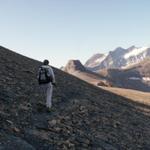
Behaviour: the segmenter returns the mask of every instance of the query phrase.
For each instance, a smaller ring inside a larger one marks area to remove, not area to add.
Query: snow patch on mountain
[[[129,59],[128,58],[136,56],[140,54],[141,53],[142,53],[148,49],[148,47],[143,47],[139,48],[135,48],[130,51],[126,54],[124,56],[125,59]],[[145,53],[145,55],[146,55],[146,54]]]
[[[142,79],[145,81],[150,81],[150,77],[143,77]]]
[[[95,63],[100,63],[106,58],[108,54],[105,55],[95,60]]]
[[[130,80],[142,80],[138,77],[129,77]]]
[[[108,54],[101,54],[99,53],[94,55],[89,59],[88,60],[85,64],[86,67],[90,67],[91,68],[95,67],[100,64],[104,59],[105,61],[105,57],[106,58]]]

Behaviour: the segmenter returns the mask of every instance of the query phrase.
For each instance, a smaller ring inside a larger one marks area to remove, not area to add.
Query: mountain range
[[[136,64],[124,69],[103,69],[100,71],[99,72],[100,75],[108,79],[107,80],[107,81],[113,83],[114,88],[115,87],[119,87],[129,89],[133,89],[148,92],[150,92],[150,58],[148,58]]]
[[[135,65],[131,65],[130,67],[122,69],[102,69],[98,72],[93,72],[84,67],[79,60],[70,60],[66,66],[66,67],[63,68],[63,72],[64,71],[77,77],[83,80],[96,86],[118,87],[122,88],[139,90],[140,91],[150,92],[150,58],[148,58]]]
[[[150,92],[150,48],[137,48],[133,46],[127,49],[118,48],[111,52],[106,56],[103,54],[97,54],[93,56],[87,61],[85,65],[81,65],[83,64],[78,60],[70,60],[67,64],[63,69],[64,71],[77,77],[89,83],[93,84],[97,86],[118,87],[122,88],[139,90],[141,91]]]
[[[146,58],[149,58],[150,56],[150,48],[148,47],[140,47],[140,48],[133,46],[132,46],[127,49],[125,49],[121,47],[116,48],[115,50],[111,51],[107,54],[96,54],[86,61],[88,62],[85,63],[85,67],[95,72],[102,70],[100,69],[117,68],[124,68],[129,67],[129,66],[140,62]]]
[[[96,85],[109,86],[111,85],[106,81],[106,77],[104,77],[104,76],[91,71],[84,67],[80,61],[81,60],[69,60],[65,67],[61,69],[64,71],[77,77],[80,78],[80,79],[92,84]]]
[[[45,100],[40,92],[37,80],[37,70],[42,63],[14,52],[1,46],[0,48],[0,95],[0,150],[85,150],[127,150],[125,149],[139,150],[143,149],[148,150],[150,146],[149,140],[150,134],[150,119],[149,115],[150,111],[150,103],[145,104],[135,99],[134,101],[129,98],[123,97],[92,85],[71,75],[53,67],[56,76],[57,86],[54,88],[52,112],[47,112],[45,106]]]

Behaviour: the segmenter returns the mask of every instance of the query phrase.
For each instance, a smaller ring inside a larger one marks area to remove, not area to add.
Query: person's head
[[[48,65],[49,63],[49,61],[48,60],[44,60],[43,63],[44,65]]]

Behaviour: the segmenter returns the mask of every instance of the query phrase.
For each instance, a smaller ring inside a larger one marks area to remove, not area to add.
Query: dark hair
[[[43,63],[44,65],[48,65],[49,63],[49,61],[48,60],[44,60]]]

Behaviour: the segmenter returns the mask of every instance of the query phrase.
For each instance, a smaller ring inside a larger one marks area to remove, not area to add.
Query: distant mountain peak
[[[137,48],[135,45],[132,45],[132,46],[127,49],[130,50]]]
[[[96,66],[100,63],[106,58],[107,54],[97,53],[98,54],[94,54],[91,58],[86,61],[85,66],[89,67],[93,67]]]
[[[85,66],[92,71],[96,71],[96,72],[100,70],[100,69],[115,68],[124,68],[134,64],[139,63],[139,62],[144,60],[145,58],[150,57],[150,48],[146,47],[137,47],[133,45],[132,46],[126,49],[122,48],[123,47],[118,47],[112,51],[109,52],[108,55],[104,55],[104,57],[98,56],[99,58],[93,56],[86,62]]]
[[[120,50],[120,49],[124,50],[124,48],[120,46],[115,49],[116,50]]]
[[[100,56],[98,57],[103,56],[106,54],[101,53],[97,53],[92,56],[93,57],[97,57]]]
[[[85,68],[80,61],[81,60],[69,60],[66,66],[65,67],[65,71],[69,72],[78,71],[85,71],[86,69]]]

